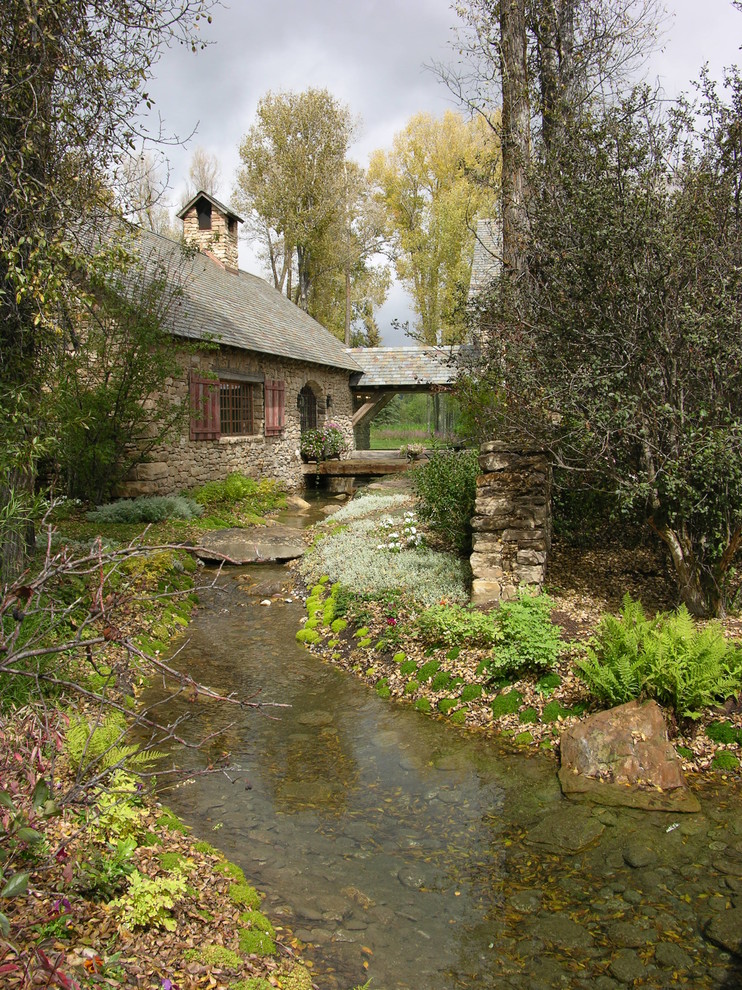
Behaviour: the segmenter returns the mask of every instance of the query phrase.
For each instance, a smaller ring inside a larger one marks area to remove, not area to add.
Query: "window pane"
[[[253,386],[249,383],[222,381],[220,383],[220,401],[221,431],[222,435],[246,435],[254,433],[253,396]]]

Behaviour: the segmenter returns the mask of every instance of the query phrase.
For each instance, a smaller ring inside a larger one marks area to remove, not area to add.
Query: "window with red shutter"
[[[220,418],[219,381],[202,376],[195,372],[191,372],[190,379],[190,403],[191,407],[190,428],[190,440],[206,440],[219,439],[221,435]]]
[[[284,381],[266,380],[264,388],[265,400],[265,436],[276,436],[281,434],[285,425],[285,385]]]

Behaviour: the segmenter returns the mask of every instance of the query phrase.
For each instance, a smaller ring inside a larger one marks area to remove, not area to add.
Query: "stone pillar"
[[[478,477],[475,515],[472,520],[474,532],[473,552],[470,561],[473,574],[472,601],[482,603],[513,599],[520,587],[529,586],[539,591],[544,580],[551,535],[551,466],[547,453],[542,450],[493,440],[481,447],[479,461],[482,474]]]

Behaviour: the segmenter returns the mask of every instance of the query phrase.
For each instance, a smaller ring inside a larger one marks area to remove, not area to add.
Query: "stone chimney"
[[[236,271],[238,267],[238,226],[243,220],[226,206],[208,194],[201,190],[176,214],[183,222],[183,230],[185,242],[203,252],[209,254],[227,268]]]

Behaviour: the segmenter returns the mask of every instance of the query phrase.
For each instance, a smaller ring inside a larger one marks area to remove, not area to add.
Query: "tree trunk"
[[[674,566],[681,599],[693,617],[703,619],[714,617],[723,618],[725,614],[725,605],[720,576],[707,573],[701,566],[689,545],[690,540],[667,526],[652,526],[668,547]]]
[[[505,273],[515,277],[525,269],[527,174],[530,158],[530,109],[528,83],[525,0],[502,0],[500,10],[502,92],[503,96],[502,119],[502,194],[503,264]]]
[[[0,485],[0,585],[10,582],[19,576],[25,567],[27,555],[32,552],[35,546],[35,534],[34,525],[26,509],[30,504],[33,494],[33,477],[30,472],[11,471]]]

